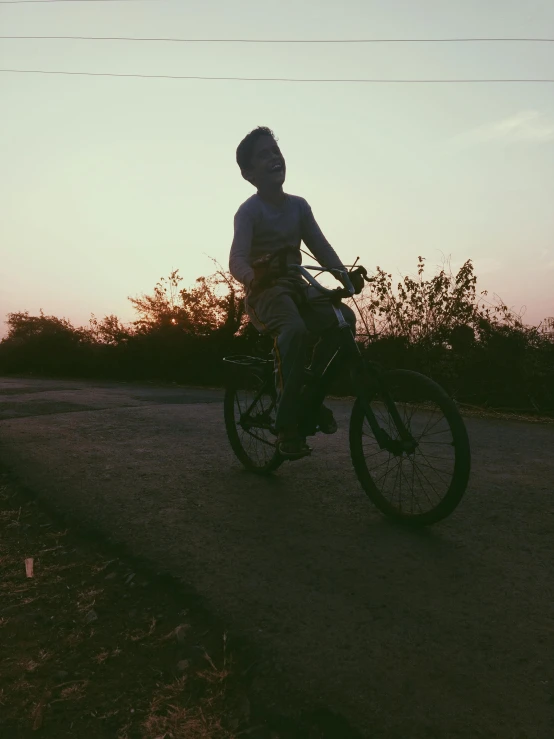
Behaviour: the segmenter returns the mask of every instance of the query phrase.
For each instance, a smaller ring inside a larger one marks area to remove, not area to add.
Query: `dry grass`
[[[36,504],[25,499],[4,478],[0,490],[0,616],[2,669],[0,675],[0,734],[11,739],[36,735],[49,739],[68,737],[115,737],[125,739],[233,739],[249,729],[250,705],[233,671],[225,634],[193,622],[181,597],[163,586],[146,582],[139,574],[129,580],[129,566],[82,545],[70,530],[59,530]],[[33,558],[33,577],[26,577],[25,561]]]
[[[554,418],[551,416],[547,416],[536,413],[536,414],[513,410],[498,410],[461,403],[459,407],[463,416],[484,418],[496,420],[512,420],[521,421],[529,423],[554,424]]]

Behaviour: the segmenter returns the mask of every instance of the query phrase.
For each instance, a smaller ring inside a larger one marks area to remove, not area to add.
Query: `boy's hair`
[[[236,151],[236,161],[242,172],[250,167],[253,150],[256,142],[261,136],[270,136],[277,141],[277,139],[271,129],[267,127],[260,126],[248,133],[248,134],[240,143]]]

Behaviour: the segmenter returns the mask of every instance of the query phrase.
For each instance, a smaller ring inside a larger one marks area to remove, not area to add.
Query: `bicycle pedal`
[[[287,461],[297,461],[311,456],[312,450],[311,448],[310,450],[301,454],[293,456],[288,456],[283,458]]]
[[[301,459],[311,455],[313,449],[310,447],[305,447],[307,448],[297,453],[287,453],[282,451],[278,448],[279,453],[282,458],[289,461],[293,461]]]

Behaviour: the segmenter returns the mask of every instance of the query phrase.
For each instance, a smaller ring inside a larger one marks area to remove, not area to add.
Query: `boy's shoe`
[[[323,433],[328,434],[333,434],[337,431],[338,427],[335,419],[331,409],[323,405],[322,405],[319,412],[318,420],[318,424],[319,428]]]
[[[280,455],[285,459],[294,460],[302,458],[311,454],[311,449],[306,443],[305,439],[298,434],[292,435],[281,432],[278,437],[277,442],[277,449]]]

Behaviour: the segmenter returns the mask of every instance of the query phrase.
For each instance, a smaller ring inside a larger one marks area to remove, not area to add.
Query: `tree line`
[[[394,280],[391,274],[377,266],[364,293],[356,298],[354,308],[358,315],[358,341],[362,351],[385,366],[414,369],[433,377],[461,402],[490,408],[554,414],[554,341],[553,334],[527,324],[496,297],[477,291],[477,281],[471,259],[454,272],[447,264],[428,278],[424,258],[419,256],[416,275]],[[221,385],[225,380],[223,357],[231,353],[270,354],[271,339],[258,336],[244,314],[242,286],[219,267],[213,275],[198,278],[193,287],[184,287],[178,270],[159,280],[151,293],[129,298],[137,318],[125,325],[114,315],[90,319],[88,326],[75,326],[68,319],[19,311],[7,315],[8,334],[0,343],[0,373],[67,377]],[[335,392],[348,394],[348,378],[338,380]]]

